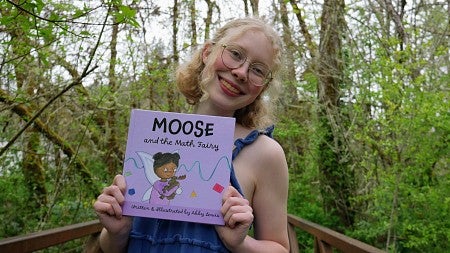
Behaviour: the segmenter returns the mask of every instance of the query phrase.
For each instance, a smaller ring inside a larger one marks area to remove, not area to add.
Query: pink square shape
[[[213,186],[213,190],[219,193],[221,193],[223,191],[224,187],[221,185],[217,183]]]

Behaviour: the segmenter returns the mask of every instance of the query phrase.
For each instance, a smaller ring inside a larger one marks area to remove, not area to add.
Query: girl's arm
[[[241,196],[236,189],[230,187],[224,196],[224,202],[222,210],[227,225],[216,228],[222,240],[229,250],[233,252],[256,252],[285,253],[289,252],[289,242],[287,232],[287,206],[288,184],[288,170],[284,152],[279,144],[274,140],[264,136],[260,136],[255,146],[247,150],[245,158],[249,167],[255,179],[254,191],[252,200],[252,206],[249,205],[248,201]],[[253,221],[254,227],[254,238],[247,235],[250,226]]]

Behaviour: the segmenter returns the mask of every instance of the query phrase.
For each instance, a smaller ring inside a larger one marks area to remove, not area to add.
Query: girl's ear
[[[202,59],[204,64],[206,64],[207,59],[211,52],[211,45],[210,43],[206,43],[203,48],[202,51]]]

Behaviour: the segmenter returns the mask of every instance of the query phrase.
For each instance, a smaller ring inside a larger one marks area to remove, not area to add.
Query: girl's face
[[[263,32],[251,30],[244,33],[238,38],[228,42],[226,45],[232,46],[239,49],[246,57],[246,61],[239,67],[231,69],[224,65],[222,58],[223,45],[213,45],[219,48],[220,51],[215,59],[207,59],[214,55],[209,53],[213,46],[205,47],[203,54],[203,60],[205,64],[212,64],[213,71],[215,71],[215,78],[207,85],[206,90],[210,97],[199,105],[199,113],[227,116],[233,116],[234,112],[239,109],[251,104],[264,88],[264,86],[256,86],[249,82],[248,78],[250,65],[255,66],[261,64],[265,65],[270,69],[273,65],[274,51],[272,45]]]
[[[171,162],[166,164],[165,164],[155,169],[155,174],[160,178],[164,180],[164,179],[168,179],[174,176],[176,172],[177,167],[175,163]]]

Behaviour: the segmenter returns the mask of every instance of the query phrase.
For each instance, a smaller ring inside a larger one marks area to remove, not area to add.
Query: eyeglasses
[[[228,45],[222,45],[223,49],[221,56],[222,62],[227,68],[232,69],[236,69],[242,66],[247,60],[247,56],[242,49],[236,46]],[[256,86],[263,86],[268,84],[272,79],[272,74],[269,68],[265,64],[261,63],[254,62],[249,65],[248,70],[248,79],[250,83]]]

